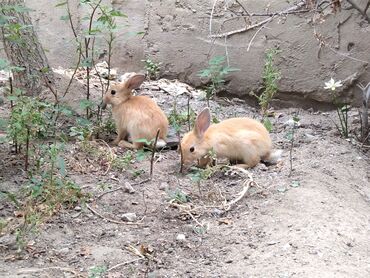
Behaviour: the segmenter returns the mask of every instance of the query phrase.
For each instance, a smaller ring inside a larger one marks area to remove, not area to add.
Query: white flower
[[[325,82],[325,86],[324,89],[332,89],[330,90],[335,91],[337,87],[339,87],[343,86],[342,81],[340,81],[340,80],[336,82],[332,77],[328,82]]]

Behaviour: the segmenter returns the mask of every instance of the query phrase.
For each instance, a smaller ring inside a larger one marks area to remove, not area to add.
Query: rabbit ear
[[[140,74],[136,74],[128,79],[125,83],[125,87],[130,90],[133,90],[139,88],[145,79],[145,75]]]
[[[209,128],[211,119],[210,112],[209,108],[207,107],[202,110],[202,111],[197,117],[194,128],[194,132],[195,134],[198,138],[202,138],[204,135],[205,131]]]

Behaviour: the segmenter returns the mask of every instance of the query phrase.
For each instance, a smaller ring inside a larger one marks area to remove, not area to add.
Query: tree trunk
[[[27,9],[24,8],[25,4],[24,0],[2,0],[0,4],[0,13],[6,17],[6,23],[2,25],[1,31],[5,52],[7,57],[13,66],[24,68],[20,71],[12,69],[14,82],[14,86],[23,90],[25,95],[35,96],[40,93],[44,85],[53,90],[54,84],[53,72],[50,70],[46,56],[34,29]]]

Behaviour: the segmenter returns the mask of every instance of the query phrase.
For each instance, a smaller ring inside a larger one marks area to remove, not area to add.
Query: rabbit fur
[[[181,149],[183,157],[183,164],[188,165],[198,161],[199,166],[206,166],[210,161],[209,152],[213,151],[217,158],[224,158],[243,162],[237,166],[248,168],[256,166],[261,160],[272,163],[276,163],[280,159],[281,151],[272,151],[272,143],[269,134],[264,125],[257,121],[246,117],[240,118],[231,118],[216,124],[210,124],[211,117],[209,108],[205,108],[197,117],[193,130],[185,134],[181,142]]]
[[[112,105],[112,114],[116,124],[118,136],[112,143],[125,147],[137,149],[142,148],[145,144],[142,142],[137,142],[138,139],[145,139],[149,142],[155,138],[158,130],[160,130],[156,147],[158,148],[166,146],[166,138],[168,130],[168,120],[166,116],[159,106],[150,98],[145,96],[133,96],[133,90],[139,88],[145,79],[145,75],[139,74],[133,75],[125,81],[120,83],[112,84],[103,98],[103,109],[108,104]],[[131,138],[132,143],[125,140],[128,136]]]

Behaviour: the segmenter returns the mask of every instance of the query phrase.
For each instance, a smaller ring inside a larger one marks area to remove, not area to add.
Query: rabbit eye
[[[111,90],[111,94],[114,95],[116,94],[116,91],[115,90]]]
[[[190,150],[190,152],[194,152],[195,148],[194,150],[194,147],[191,147]]]

